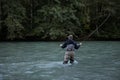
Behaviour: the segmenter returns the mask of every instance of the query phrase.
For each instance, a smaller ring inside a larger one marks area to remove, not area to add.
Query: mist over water
[[[59,44],[63,42],[1,42],[0,45],[0,80],[120,80],[120,42],[110,41],[88,41],[84,42],[80,49],[76,51],[75,56],[75,64],[71,65],[72,64],[63,65],[62,63],[65,50],[60,48],[59,45]]]

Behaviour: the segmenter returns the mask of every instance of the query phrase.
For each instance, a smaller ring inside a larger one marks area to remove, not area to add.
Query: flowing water
[[[120,80],[120,42],[108,41],[88,41],[84,42],[80,49],[76,51],[75,56],[76,61],[75,62],[73,65],[67,64],[68,65],[63,65],[62,63],[65,50],[60,48],[59,45],[59,44],[63,42],[1,42],[0,45],[0,80]]]

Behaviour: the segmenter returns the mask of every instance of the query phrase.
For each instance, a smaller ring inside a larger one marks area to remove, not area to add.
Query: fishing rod
[[[83,40],[81,42],[85,41],[90,37],[102,26],[109,18],[111,14],[109,13],[105,20],[93,31]]]

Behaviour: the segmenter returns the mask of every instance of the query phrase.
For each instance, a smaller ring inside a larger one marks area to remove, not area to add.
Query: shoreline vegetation
[[[5,42],[3,41],[7,42],[11,41],[9,42],[19,41],[17,42],[22,41],[65,41],[67,38],[67,36],[61,37],[56,37],[56,39],[46,38],[45,39],[38,37],[33,36],[33,37],[19,38],[10,39],[2,38],[1,37],[0,42]],[[97,37],[93,35],[95,34],[91,35],[89,38],[88,36],[84,37],[79,37],[73,36],[74,38],[74,40],[81,41],[120,41],[120,36],[118,37],[112,37],[114,38],[108,37]]]
[[[72,34],[76,40],[81,41],[86,40],[90,41],[95,40],[99,41],[103,40],[107,41],[114,40],[119,41],[120,39],[120,8],[119,3],[120,5],[120,0],[71,0],[0,0],[0,41],[61,41],[65,40],[68,35]],[[92,36],[90,34],[93,32]],[[87,36],[89,36],[88,40]]]
[[[0,40],[0,42],[40,42],[38,41],[42,42],[40,41],[50,42],[54,42],[65,41],[67,39],[63,39],[59,40],[61,39],[57,40],[45,39],[36,39],[32,38],[34,39],[21,39],[7,40]],[[120,41],[120,38],[114,39],[115,38],[110,39],[104,38],[90,38],[86,40],[80,39],[73,39],[80,42],[83,41]]]

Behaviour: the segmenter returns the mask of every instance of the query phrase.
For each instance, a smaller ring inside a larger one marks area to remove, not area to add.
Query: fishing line
[[[105,20],[93,31],[84,39],[81,41],[80,42],[86,41],[89,37],[90,37],[102,26],[109,18],[111,14],[109,13]],[[74,59],[79,60],[79,58],[77,57]],[[78,37],[77,36],[77,38],[78,38]]]
[[[86,37],[83,41],[85,41],[90,37],[102,26],[109,18],[111,14],[109,13],[105,20],[93,31]],[[81,42],[82,42],[82,41],[81,41]]]

